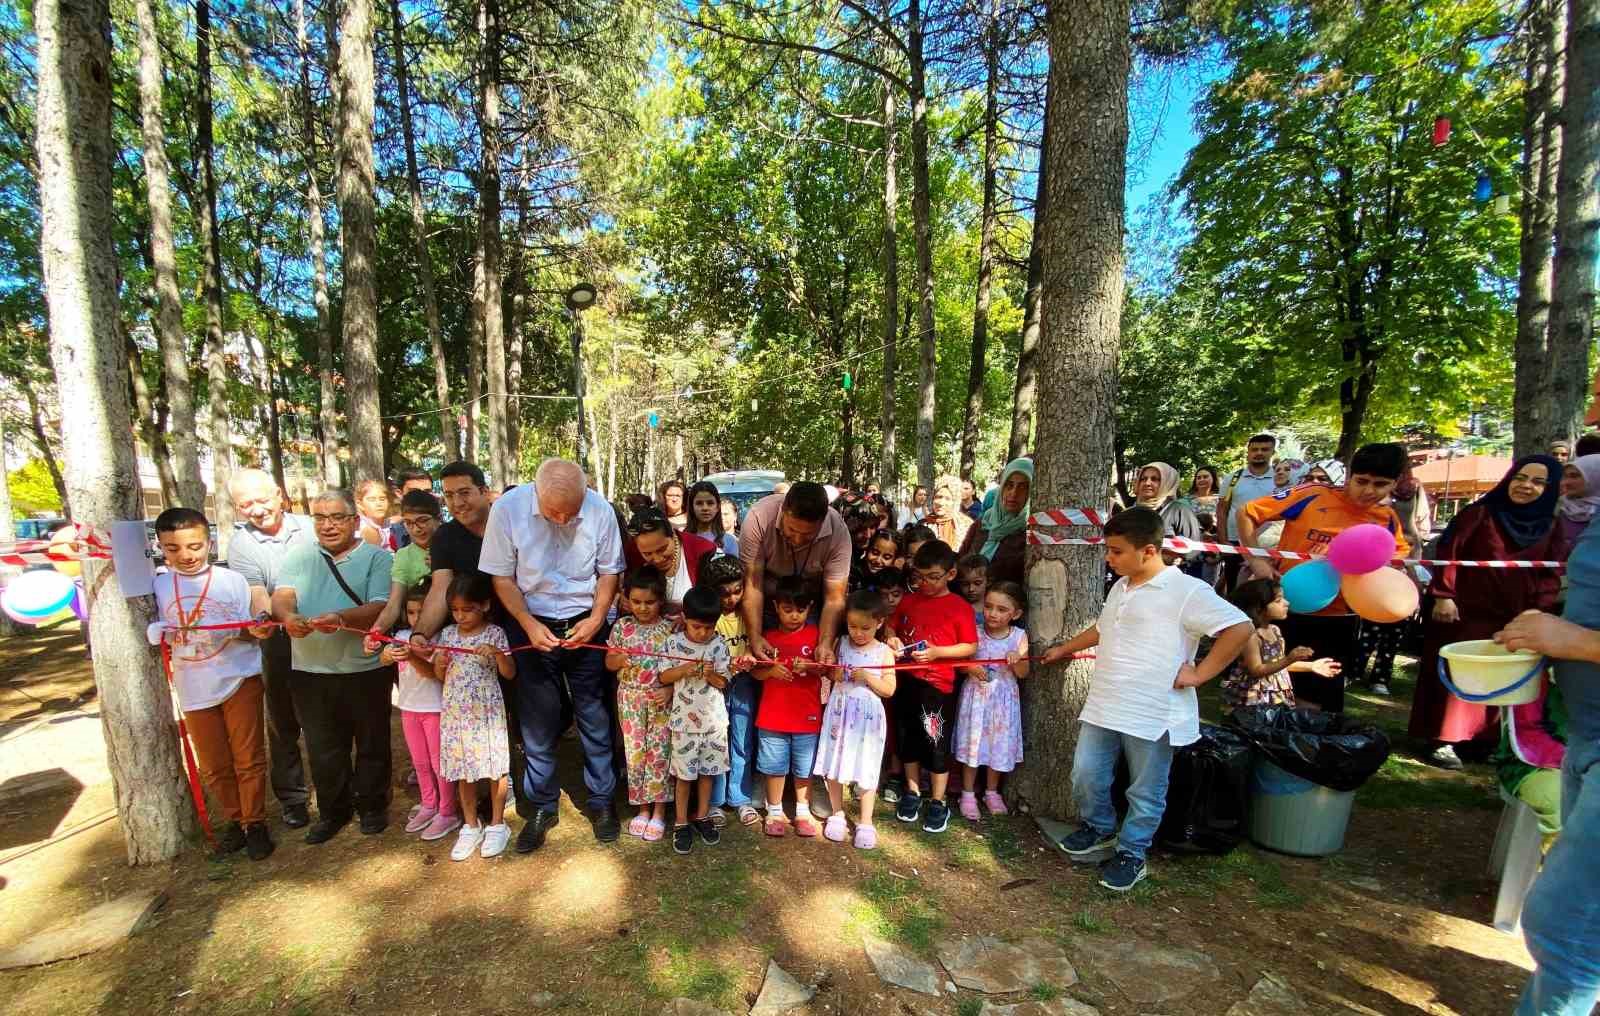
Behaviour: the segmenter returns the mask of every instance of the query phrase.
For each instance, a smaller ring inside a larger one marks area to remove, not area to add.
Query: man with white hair
[[[623,546],[615,512],[598,493],[588,488],[583,471],[574,463],[550,458],[539,466],[534,482],[516,487],[496,500],[488,515],[478,569],[492,576],[496,592],[511,620],[525,632],[531,650],[516,653],[515,699],[524,751],[523,797],[533,812],[517,838],[516,851],[527,854],[543,845],[549,829],[557,824],[559,795],[554,751],[561,731],[561,685],[568,687],[585,760],[586,812],[598,841],[613,842],[621,831],[613,800],[616,785],[604,650],[579,646],[604,644],[607,614],[616,596],[624,566]]]
[[[283,560],[292,548],[317,542],[310,518],[285,511],[285,497],[272,477],[261,469],[247,468],[232,472],[227,487],[237,518],[233,538],[228,542],[228,568],[244,576],[251,590],[251,612],[258,616],[270,613],[270,598],[277,586]],[[260,643],[272,790],[281,807],[283,822],[293,829],[309,824],[307,784],[299,744],[301,727],[295,711],[290,685],[291,653],[289,636],[280,628]]]

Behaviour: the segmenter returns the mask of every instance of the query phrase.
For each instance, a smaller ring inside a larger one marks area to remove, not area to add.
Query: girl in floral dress
[[[837,659],[842,670],[833,686],[825,709],[813,773],[825,777],[832,811],[824,826],[824,837],[839,843],[845,839],[844,786],[853,783],[857,787],[860,812],[854,843],[859,850],[876,847],[873,812],[888,728],[884,703],[895,691],[896,681],[894,653],[876,635],[889,610],[880,592],[865,588],[850,595],[846,617],[847,636],[839,640]]]
[[[666,581],[660,570],[646,564],[627,573],[624,580],[624,597],[631,616],[621,616],[609,635],[605,666],[618,674],[618,714],[625,750],[629,803],[638,807],[638,812],[627,828],[630,834],[652,842],[661,840],[665,834],[667,804],[673,800],[673,782],[669,769],[672,689],[659,683],[659,673],[670,664],[664,655],[673,632],[672,623],[661,617],[666,598]]]
[[[490,780],[492,824],[462,824],[451,854],[452,860],[465,861],[476,849],[486,859],[503,853],[511,833],[503,818],[510,761],[506,714],[498,678],[512,679],[515,672],[504,630],[486,621],[494,595],[489,578],[479,573],[467,572],[454,576],[447,595],[453,622],[440,633],[427,659],[419,652],[412,652],[414,665],[441,674],[444,685],[439,723],[440,739],[439,777],[455,781],[464,821],[477,816],[477,780]]]
[[[970,822],[980,818],[975,789],[978,767],[988,767],[984,804],[993,815],[1005,815],[1008,810],[999,791],[1002,775],[1013,771],[1023,758],[1019,680],[1029,672],[1027,633],[1013,623],[1022,616],[1026,595],[1014,582],[995,582],[985,593],[977,653],[977,659],[1005,660],[969,669],[967,679],[962,686],[952,752],[963,765],[960,812]]]
[[[1295,708],[1296,704],[1290,672],[1310,672],[1325,677],[1337,677],[1341,671],[1341,663],[1331,658],[1312,660],[1313,650],[1304,646],[1285,652],[1285,640],[1275,622],[1287,618],[1289,607],[1277,580],[1259,579],[1243,583],[1233,593],[1230,600],[1251,618],[1255,630],[1222,684],[1223,711],[1226,716],[1238,707],[1275,705]]]

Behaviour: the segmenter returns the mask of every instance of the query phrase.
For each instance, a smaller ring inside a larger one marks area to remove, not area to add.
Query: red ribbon
[[[177,710],[178,733],[191,795],[204,836],[213,849],[218,845],[209,819],[208,809],[205,804],[196,761],[190,741],[181,705]],[[164,672],[170,687],[176,692],[171,656],[172,645],[163,637],[161,644],[161,656]],[[204,629],[212,629],[237,626],[204,626]]]

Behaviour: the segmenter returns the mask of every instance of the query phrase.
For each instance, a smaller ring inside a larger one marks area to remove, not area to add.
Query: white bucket
[[[1514,706],[1538,701],[1543,686],[1542,677],[1546,661],[1538,654],[1525,651],[1510,651],[1491,640],[1471,640],[1449,644],[1439,650],[1439,678],[1450,692],[1463,700],[1481,705]]]

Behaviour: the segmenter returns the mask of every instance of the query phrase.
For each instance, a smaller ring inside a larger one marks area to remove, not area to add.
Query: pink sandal
[[[962,817],[970,822],[979,822],[980,816],[977,799],[973,793],[963,792],[960,798],[959,807]]]
[[[635,816],[630,822],[627,828],[628,833],[632,836],[641,838],[645,835],[646,828],[650,819],[648,815],[642,813]]]
[[[861,826],[857,825],[854,841],[855,849],[866,850],[876,849],[877,843],[876,832],[874,826]]]
[[[665,834],[665,822],[660,819],[648,819],[642,839],[647,842],[656,842],[662,840]]]
[[[833,842],[843,842],[847,836],[847,824],[843,813],[835,813],[826,820],[823,832],[825,838]]]
[[[985,794],[984,801],[985,806],[991,814],[1000,816],[1007,815],[1009,812],[1001,794],[996,791],[990,791]]]
[[[788,830],[788,822],[785,818],[769,815],[764,824],[764,832],[766,836],[777,838],[786,837]]]
[[[812,838],[816,837],[819,831],[815,822],[808,814],[797,817],[794,824],[796,835],[801,837]]]

